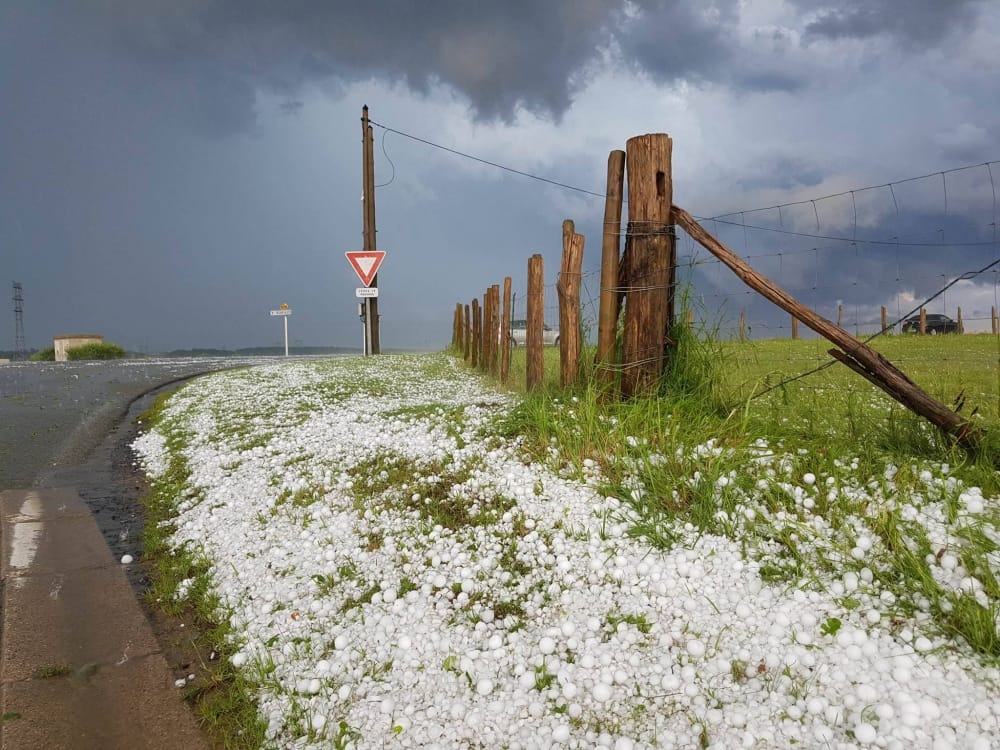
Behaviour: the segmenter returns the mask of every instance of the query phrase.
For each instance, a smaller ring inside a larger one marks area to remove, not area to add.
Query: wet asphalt
[[[87,504],[115,557],[128,553],[138,558],[142,519],[139,501],[142,487],[130,446],[137,433],[136,419],[149,407],[159,393],[178,387],[186,380],[208,372],[274,361],[270,359],[198,359],[124,360],[105,362],[21,363],[0,365],[0,489],[73,487]],[[139,579],[141,567],[129,569],[133,585],[141,589],[146,581]]]

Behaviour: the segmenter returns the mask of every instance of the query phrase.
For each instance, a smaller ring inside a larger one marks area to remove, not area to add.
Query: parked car
[[[527,320],[512,320],[511,325],[510,338],[512,346],[522,346],[526,344]],[[553,329],[546,324],[543,324],[542,337],[543,345],[556,346],[559,344],[559,329]]]
[[[959,333],[959,328],[958,323],[947,316],[942,314],[926,314],[925,319],[925,331],[927,334],[950,333]],[[901,329],[902,333],[920,333],[920,315],[915,315],[906,319],[902,322]]]

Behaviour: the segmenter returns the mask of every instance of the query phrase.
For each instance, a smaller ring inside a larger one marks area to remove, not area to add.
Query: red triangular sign
[[[385,251],[347,251],[345,255],[357,274],[363,285],[366,287],[370,286],[381,265],[386,253]]]

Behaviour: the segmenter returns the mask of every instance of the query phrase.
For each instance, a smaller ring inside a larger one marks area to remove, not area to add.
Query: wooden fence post
[[[480,343],[480,326],[479,322],[480,318],[479,300],[475,297],[472,301],[472,334],[471,357],[471,365],[474,369],[478,367],[479,363]]]
[[[585,240],[584,236],[575,233],[573,221],[567,219],[563,223],[563,250],[560,273],[557,283],[557,289],[559,305],[559,327],[560,373],[561,385],[564,389],[575,383],[578,377],[581,346],[580,292],[582,264]]]
[[[668,134],[648,134],[631,138],[627,141],[626,154],[628,181],[628,268],[625,315],[622,393],[626,397],[649,393],[657,387],[663,370],[666,331],[672,323],[672,292],[670,284],[674,262],[671,229],[672,184],[671,167],[672,142]]]
[[[623,183],[624,185],[625,152],[621,150],[612,150],[608,159],[606,199],[602,240],[601,288],[600,294],[597,351],[596,355],[597,381],[608,388],[614,385],[616,378],[614,367],[615,362],[615,347],[619,314],[618,302],[619,298],[618,288]]]
[[[884,304],[881,308],[881,331],[885,331],[888,327],[887,316],[887,310]]]
[[[799,338],[798,329],[798,320],[793,314],[791,317],[791,336],[793,340],[797,340]]]
[[[471,337],[472,323],[471,318],[470,305],[466,304],[464,307],[464,323],[465,327],[464,338],[464,360],[469,361],[471,353]]]
[[[499,377],[500,351],[501,346],[500,333],[500,312],[499,308],[500,302],[499,289],[499,285],[494,285],[490,287],[491,306],[491,324],[490,328],[491,348],[491,355],[489,361],[489,371],[495,377]]]
[[[491,311],[491,298],[488,287],[483,294],[483,315],[482,356],[480,362],[480,366],[483,371],[487,372],[489,368],[490,350],[491,343],[489,334]]]
[[[746,319],[746,306],[741,309],[739,320],[739,341],[744,343],[745,339]]]
[[[843,304],[838,304],[837,325],[838,327],[842,327]]]
[[[487,324],[489,296],[485,290],[482,299],[482,304],[480,320],[480,356],[479,365],[481,370],[485,372],[488,370],[489,344],[488,339],[488,322]]]
[[[510,331],[512,300],[512,280],[510,276],[504,278],[503,293],[503,306],[501,318],[500,335],[501,358],[500,371],[500,380],[502,384],[507,384],[509,377],[510,355]]]
[[[957,307],[957,317],[958,333],[963,334],[965,333],[963,317],[961,305]]]
[[[457,302],[454,316],[453,335],[453,348],[460,351],[463,347],[462,334],[463,334],[462,321],[462,304]]]
[[[919,311],[919,331],[920,335],[926,335],[926,312],[925,308],[921,307]]]
[[[529,391],[542,386],[544,368],[542,331],[544,320],[544,271],[542,254],[534,254],[529,258],[528,267],[527,311],[526,320],[526,386]]]
[[[991,328],[994,335],[1000,333],[1000,320],[998,317],[997,309],[994,305],[991,309]]]

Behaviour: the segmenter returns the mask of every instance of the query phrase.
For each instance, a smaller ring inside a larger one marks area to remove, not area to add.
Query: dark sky
[[[950,172],[1000,158],[1000,4],[967,0],[614,1],[610,0],[379,2],[220,0],[50,2],[22,0],[0,4],[0,281],[23,283],[27,344],[39,348],[61,333],[95,332],[136,351],[278,344],[282,327],[267,311],[288,302],[292,343],[358,346],[362,340],[353,290],[359,285],[343,254],[361,247],[360,109],[368,103],[373,120],[446,146],[595,192],[603,191],[607,154],[637,133],[669,132],[674,140],[675,201],[701,217],[729,214],[708,226],[763,271],[831,318],[842,302],[863,328],[884,304],[894,312],[999,256],[995,232],[1000,164]],[[388,255],[380,275],[383,347],[438,348],[448,342],[453,307],[509,274],[522,294],[528,256],[541,251],[554,284],[564,217],[587,236],[584,301],[597,298],[602,199],[509,174],[376,128],[378,238]],[[682,238],[681,254],[699,264],[686,274],[702,317],[730,322],[745,304],[761,332],[783,320]],[[974,317],[996,303],[996,272],[955,286],[934,309]],[[0,336],[0,349],[13,348],[13,312],[8,301],[9,343]],[[780,211],[755,209],[805,201]]]

